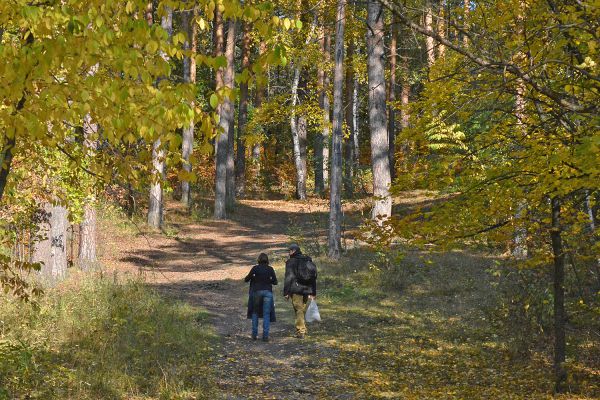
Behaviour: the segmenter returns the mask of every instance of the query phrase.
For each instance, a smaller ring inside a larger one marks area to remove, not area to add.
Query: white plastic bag
[[[316,300],[312,299],[307,309],[305,314],[305,318],[306,322],[312,322],[316,321],[320,322],[321,320],[320,314],[319,311]]]

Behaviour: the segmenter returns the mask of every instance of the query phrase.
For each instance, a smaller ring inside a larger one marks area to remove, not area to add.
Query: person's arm
[[[249,282],[253,277],[255,272],[255,267],[252,267],[252,268],[248,274],[244,279],[245,282]]]
[[[271,266],[271,277],[272,282],[270,282],[274,285],[277,285],[278,283],[278,282],[275,271]]]
[[[316,278],[315,278],[312,283],[312,296],[315,297],[316,297]]]
[[[284,296],[288,296],[292,293],[290,293],[290,289],[294,279],[294,275],[292,265],[292,261],[288,260],[286,263],[285,275],[284,282]]]

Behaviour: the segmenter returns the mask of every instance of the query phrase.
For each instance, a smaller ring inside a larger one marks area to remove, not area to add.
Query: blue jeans
[[[253,295],[254,303],[253,302],[252,325],[252,337],[258,337],[258,308],[262,300],[263,318],[263,338],[268,338],[269,334],[271,314],[271,309],[273,302],[273,292],[266,290],[254,291]]]

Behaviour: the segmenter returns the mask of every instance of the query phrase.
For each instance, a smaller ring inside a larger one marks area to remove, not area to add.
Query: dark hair
[[[259,264],[269,264],[269,260],[267,254],[263,253],[261,253],[258,257],[257,261],[258,261]]]

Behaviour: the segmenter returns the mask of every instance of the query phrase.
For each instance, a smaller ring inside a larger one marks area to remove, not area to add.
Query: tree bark
[[[324,181],[323,146],[323,136],[320,134],[316,134],[314,142],[314,166],[315,188],[316,195],[323,196],[325,191]],[[323,110],[324,104],[324,98],[326,95],[326,90],[324,86],[324,82],[325,72],[323,64],[319,63],[317,71],[317,85],[319,92],[319,105],[322,111]],[[324,26],[321,31],[321,36],[319,40],[321,51],[325,59],[325,39],[326,31]]]
[[[551,199],[552,219],[551,240],[553,253],[554,267],[554,337],[554,361],[555,383],[555,392],[560,393],[564,392],[566,388],[567,373],[564,365],[566,352],[565,318],[564,297],[565,254],[563,247],[561,234],[562,230],[560,221],[561,215],[561,199],[555,196]]]
[[[390,195],[389,188],[391,182],[389,162],[389,149],[386,119],[386,88],[384,74],[384,64],[383,60],[384,50],[383,35],[384,37],[383,26],[384,18],[382,6],[378,1],[369,0],[367,7],[367,19],[368,29],[367,33],[368,61],[369,107],[369,116],[371,143],[371,151],[373,179],[374,205],[371,217],[379,223],[391,216],[392,200]]]
[[[294,74],[292,84],[292,110],[290,118],[290,123],[293,145],[293,151],[296,174],[296,196],[298,200],[306,200],[306,116],[297,117],[295,108],[299,102],[298,90],[300,82],[301,71],[302,67],[298,61],[294,68]],[[311,31],[307,36],[305,46],[310,42],[315,26],[314,22]]]
[[[226,208],[226,189],[227,171],[226,166],[227,162],[228,142],[228,136],[229,128],[227,119],[222,117],[221,111],[224,105],[220,105],[217,109],[217,111],[221,117],[219,121],[219,132],[215,141],[215,151],[216,155],[215,160],[216,164],[215,183],[215,196],[214,217],[217,219],[225,219],[227,215]],[[214,57],[222,56],[224,48],[223,24],[222,15],[216,6],[214,21]],[[215,91],[218,92],[223,88],[223,68],[219,68],[215,73]]]
[[[16,132],[13,132],[12,135],[4,134],[4,142],[2,150],[0,154],[0,202],[2,200],[10,172],[16,144]],[[14,116],[18,112],[24,108],[26,98],[24,93],[16,106],[12,114]]]
[[[154,182],[151,184],[149,200],[148,218],[147,219],[149,225],[157,230],[162,226],[163,220],[163,195],[162,182],[165,176],[165,153],[160,138],[153,143],[152,155],[155,177]],[[169,39],[172,37],[173,21],[172,19],[173,11],[170,7],[165,7],[166,15],[162,17],[161,23],[161,27],[167,32]]]
[[[345,18],[346,0],[338,0],[337,6],[335,54],[334,81],[333,129],[332,142],[331,175],[330,198],[330,209],[328,243],[328,256],[333,259],[339,259],[341,252],[341,230],[342,216],[341,203],[342,159],[343,121],[344,116],[343,111],[344,55],[344,38]]]
[[[266,89],[265,85],[261,83],[257,83],[254,104],[255,109],[259,109],[262,105],[263,100],[266,95]],[[252,158],[254,163],[256,167],[256,174],[255,179],[257,179],[260,171],[261,143],[255,143],[252,149]],[[267,50],[267,46],[265,42],[261,40],[259,47],[259,55],[264,54]]]
[[[78,256],[80,268],[84,271],[90,271],[95,269],[97,260],[96,247],[96,224],[97,220],[96,209],[93,204],[86,204],[84,208],[84,213],[83,220],[80,224],[79,228],[79,243]]]
[[[68,221],[68,211],[62,205],[53,205],[46,203],[42,211],[43,217],[39,227],[38,236],[43,238],[34,245],[34,249],[32,255],[32,262],[42,262],[43,266],[40,272],[42,279],[51,284],[64,279],[67,273],[67,232],[69,224]]]
[[[426,35],[425,41],[426,53],[428,65],[430,69],[435,61],[435,55],[434,38]],[[427,1],[425,13],[425,26],[427,30],[433,31],[433,13],[431,1]]]
[[[235,162],[234,145],[235,139],[234,116],[234,101],[228,97],[224,101],[222,112],[222,118],[227,119],[227,125],[228,139],[226,172],[227,176],[226,181],[226,206],[232,211],[235,204]],[[234,67],[236,28],[236,20],[230,19],[228,23],[228,29],[225,54],[227,61],[227,65],[224,76],[224,85],[232,90],[232,94],[235,85],[234,78]]]
[[[196,80],[196,62],[194,56],[196,52],[197,42],[196,36],[197,26],[193,19],[195,13],[195,9],[187,11],[182,13],[183,24],[183,28],[188,38],[184,44],[184,49],[191,51],[191,56],[185,56],[183,60],[183,75],[184,83],[195,84]],[[183,168],[185,172],[192,172],[192,166],[190,162],[190,157],[193,152],[194,136],[194,122],[192,118],[188,126],[183,128],[182,139],[182,150]],[[189,208],[192,200],[191,193],[190,182],[184,179],[181,183],[181,203]],[[194,101],[189,105],[194,108]]]
[[[329,186],[329,144],[331,139],[330,136],[330,114],[331,110],[330,105],[330,100],[328,95],[331,79],[329,71],[324,71],[324,80],[323,84],[324,88],[323,97],[323,128],[321,133],[322,139],[322,151],[323,179],[323,190],[325,191]],[[325,44],[324,57],[324,65],[329,66],[331,59],[330,53],[331,47],[331,39],[326,31],[324,46]]]
[[[396,99],[396,77],[397,55],[397,23],[395,15],[392,20],[391,30],[390,51],[390,78],[388,90],[388,128],[389,154],[390,175],[392,182],[395,177],[395,136],[396,132],[394,103]]]
[[[345,105],[345,120],[349,135],[344,142],[344,191],[348,199],[354,197],[354,184],[353,186],[354,175],[355,159],[353,134],[354,132],[354,98],[353,94],[354,72],[353,64],[354,50],[354,43],[351,39],[347,47],[346,62],[347,66],[345,76],[345,85],[344,89]]]
[[[237,150],[236,175],[236,192],[239,197],[243,197],[245,192],[246,154],[245,135],[247,120],[248,98],[248,82],[240,82],[240,95],[238,117]],[[249,23],[244,23],[243,32],[242,47],[241,51],[242,65],[241,64],[242,71],[250,68],[250,28]]]
[[[96,200],[94,196],[85,199],[83,220],[81,222],[79,228],[79,242],[78,255],[79,267],[84,271],[89,271],[95,268],[97,259],[96,254],[96,210],[95,206]],[[86,156],[90,158],[94,156],[94,152],[97,148],[97,142],[98,124],[93,121],[91,115],[87,114],[84,119],[84,124],[83,128],[84,134],[84,146],[86,150]],[[89,72],[90,76],[96,73],[97,65]]]
[[[446,4],[445,0],[441,0],[439,6],[439,11],[438,15],[437,28],[439,36],[445,39],[447,37],[446,30]],[[438,57],[443,58],[445,54],[446,48],[443,43],[439,43],[438,48]]]

